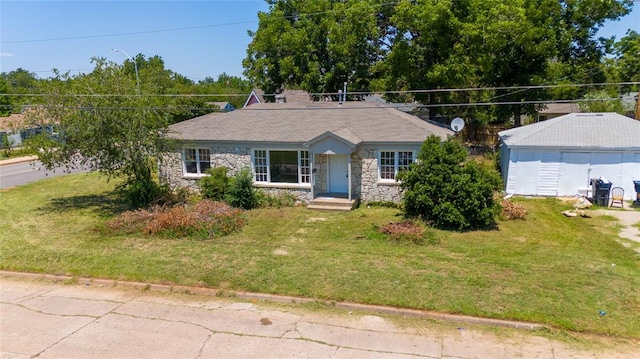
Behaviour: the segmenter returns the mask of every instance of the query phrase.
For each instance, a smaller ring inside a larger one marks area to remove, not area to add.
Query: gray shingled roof
[[[499,132],[499,136],[504,143],[510,146],[523,147],[553,147],[576,148],[629,149],[640,149],[640,121],[615,113],[572,113],[545,121]]]
[[[173,138],[185,140],[235,142],[257,142],[304,143],[329,131],[339,136],[344,135],[350,140],[359,139],[359,143],[366,142],[410,142],[419,143],[425,140],[432,133],[444,139],[454,133],[447,128],[438,126],[397,110],[378,104],[359,102],[348,102],[341,105],[335,102],[316,102],[314,103],[265,103],[257,104],[225,114],[207,115],[184,121],[170,126]]]

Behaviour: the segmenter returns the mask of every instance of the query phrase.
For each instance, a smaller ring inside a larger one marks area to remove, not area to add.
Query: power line
[[[454,88],[438,89],[426,89],[406,90],[396,91],[392,90],[380,91],[359,91],[347,92],[347,95],[356,95],[360,96],[371,95],[398,94],[439,93],[447,93],[481,91],[510,90],[522,90],[537,89],[560,88],[572,87],[625,86],[640,85],[640,81],[629,82],[588,83],[571,84],[537,85],[515,86],[483,87]],[[67,97],[128,97],[139,96],[134,94],[58,94],[36,93],[29,93],[27,94],[0,94],[2,96],[35,97],[44,96]],[[222,94],[145,94],[141,97],[241,97],[246,97],[250,95],[246,93],[224,93]],[[341,94],[340,92],[320,92],[316,93],[307,93],[311,96],[329,96]],[[265,97],[272,97],[279,94],[270,93],[262,95]]]
[[[250,21],[243,21],[208,25],[184,27],[178,28],[165,29],[131,32],[107,34],[86,35],[80,36],[74,36],[53,38],[37,39],[4,41],[0,41],[0,44],[30,43],[37,42],[59,41],[68,40],[99,38],[126,36],[157,33],[192,30],[197,29],[218,27],[235,25],[249,23],[256,23],[255,19]]]
[[[256,111],[260,112],[279,111],[291,111],[295,110],[306,111],[317,111],[336,110],[343,111],[367,109],[375,109],[388,108],[397,109],[409,107],[418,108],[462,107],[506,106],[511,105],[537,104],[541,105],[550,104],[557,104],[579,102],[592,102],[614,100],[619,100],[619,98],[601,98],[597,99],[573,99],[551,100],[514,101],[492,102],[451,103],[427,104],[391,104],[384,105],[348,107],[349,106],[341,106],[336,102],[336,107],[290,107],[256,108],[248,107],[241,110],[244,111]],[[227,113],[226,111],[222,111],[208,107],[163,107],[157,106],[135,107],[92,106],[65,106],[43,105],[22,106],[26,108],[45,109],[64,109],[90,111],[101,110],[106,110],[110,111],[114,110],[129,111],[143,110],[150,111],[209,111],[223,113]],[[7,105],[3,105],[4,108],[10,108],[13,106]]]
[[[258,20],[246,20],[242,21],[195,26],[150,30],[130,32],[106,34],[101,34],[63,37],[38,39],[20,40],[0,41],[0,44],[32,43],[37,42],[59,41],[98,38],[102,38],[124,36],[130,36],[147,34],[194,30],[201,29],[220,27],[238,25],[258,22]],[[325,11],[309,13],[301,13],[282,17],[285,19],[297,19],[308,16],[317,16],[337,12],[333,9]],[[377,5],[380,7],[397,4],[399,2],[395,1],[393,2],[385,3]],[[341,11],[346,11],[351,9],[347,8]]]

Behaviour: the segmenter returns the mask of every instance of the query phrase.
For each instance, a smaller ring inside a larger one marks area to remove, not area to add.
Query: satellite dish
[[[465,121],[461,118],[459,117],[455,117],[451,122],[450,127],[453,131],[457,133],[463,129],[465,125]]]

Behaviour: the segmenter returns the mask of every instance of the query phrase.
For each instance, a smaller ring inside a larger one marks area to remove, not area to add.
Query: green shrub
[[[202,196],[205,198],[211,199],[215,201],[221,201],[225,199],[228,190],[229,182],[229,178],[227,175],[228,169],[225,167],[217,167],[208,169],[205,173],[209,175],[200,179],[198,182],[200,187]]]
[[[132,178],[128,179],[115,187],[117,192],[131,208],[142,208],[150,205],[159,203],[166,197],[169,190],[168,186],[159,184],[150,177],[136,180]]]
[[[468,158],[465,148],[455,138],[450,138],[443,142],[436,136],[432,135],[425,140],[419,153],[415,164],[408,170],[399,173],[398,178],[404,194],[404,212],[407,217],[418,217],[437,228],[448,229],[464,229],[485,227],[495,223],[495,217],[500,211],[499,203],[494,200],[494,192],[499,189],[500,178],[496,171],[485,167]]]
[[[258,206],[256,191],[253,187],[253,175],[250,169],[244,169],[231,178],[229,182],[229,186],[226,197],[226,202],[237,208],[248,209],[254,208]]]
[[[297,199],[292,193],[288,192],[282,192],[274,194],[268,193],[260,190],[256,190],[255,193],[257,206],[260,207],[294,207]]]
[[[367,207],[371,207],[388,208],[402,209],[402,204],[391,201],[371,201],[373,202],[368,202],[366,203]]]

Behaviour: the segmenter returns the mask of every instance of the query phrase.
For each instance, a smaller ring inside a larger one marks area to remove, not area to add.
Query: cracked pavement
[[[437,358],[442,359],[491,358],[637,358],[640,346],[633,343],[598,345],[561,341],[540,336],[528,331],[471,327],[463,328],[454,323],[441,323],[425,320],[373,315],[369,313],[288,305],[174,293],[157,293],[132,289],[96,285],[64,284],[44,280],[36,281],[0,278],[0,358],[247,358],[374,358]]]

